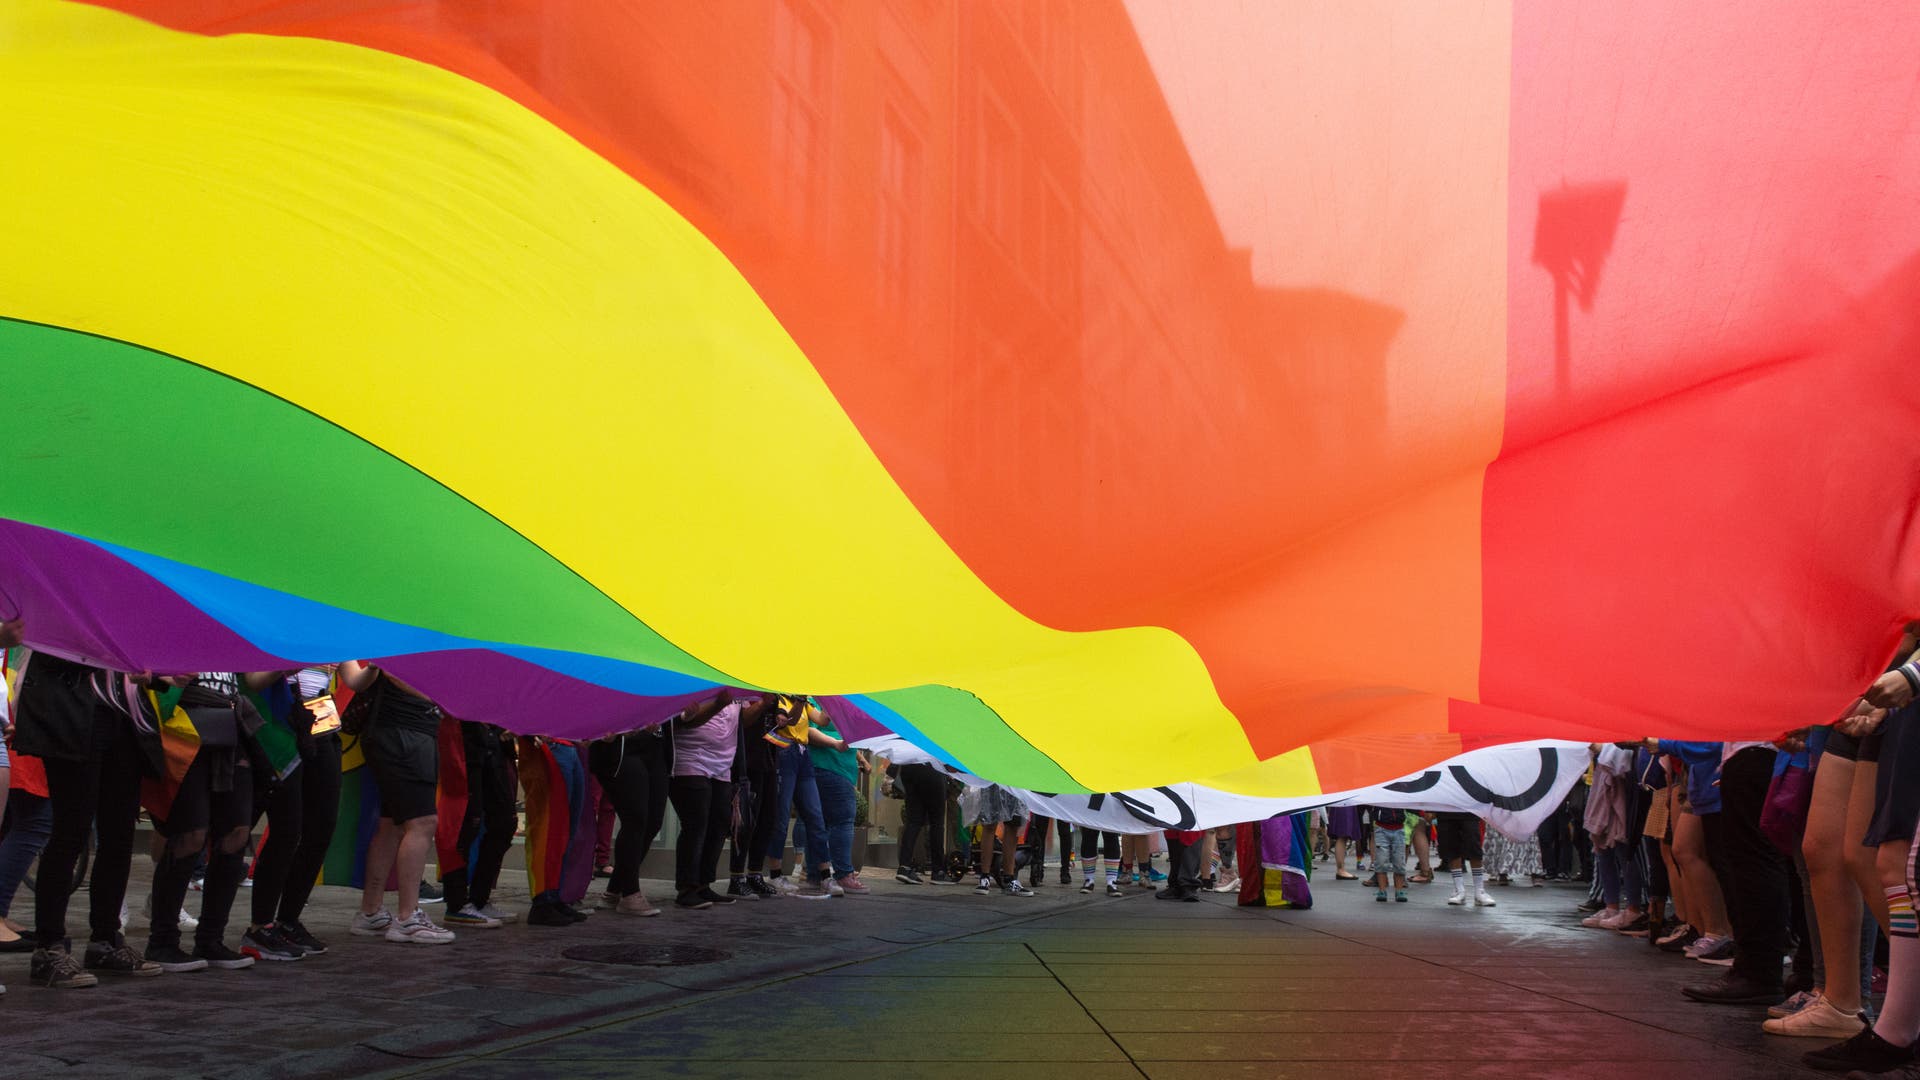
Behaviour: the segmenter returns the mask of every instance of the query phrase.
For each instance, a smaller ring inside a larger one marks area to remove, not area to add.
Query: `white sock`
[[[1459,869],[1454,869],[1449,871],[1454,893],[1462,896],[1465,892],[1465,876],[1463,871]]]
[[[1485,893],[1485,880],[1486,876],[1484,866],[1473,866],[1469,864],[1475,895]]]

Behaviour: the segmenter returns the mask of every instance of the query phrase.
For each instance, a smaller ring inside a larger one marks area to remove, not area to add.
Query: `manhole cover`
[[[622,944],[618,945],[582,945],[562,950],[563,957],[572,960],[632,966],[684,966],[710,963],[729,959],[731,954],[725,951],[695,946],[670,944]]]

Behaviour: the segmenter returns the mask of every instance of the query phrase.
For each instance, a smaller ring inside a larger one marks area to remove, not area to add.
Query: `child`
[[[1373,868],[1375,872],[1376,902],[1387,902],[1387,874],[1391,871],[1395,890],[1393,899],[1398,902],[1406,902],[1408,898],[1405,864],[1406,856],[1405,811],[1394,808],[1374,807],[1372,811],[1373,835]]]

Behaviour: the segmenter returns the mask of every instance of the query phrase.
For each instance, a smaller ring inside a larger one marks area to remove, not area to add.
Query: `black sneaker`
[[[1071,885],[1071,873],[1070,868],[1067,862],[1063,859],[1059,874],[1059,884],[1064,885]]]
[[[945,870],[933,870],[928,876],[929,883],[936,885],[951,885],[958,884],[959,880]]]
[[[992,878],[985,876],[981,876],[975,889],[976,894],[987,895],[991,893],[994,883]]]
[[[182,950],[176,945],[155,945],[150,942],[145,951],[145,959],[158,965],[163,971],[174,974],[201,971],[209,966],[206,959],[190,955]]]
[[[1897,1047],[1878,1036],[1870,1025],[1847,1040],[1805,1054],[1802,1059],[1809,1067],[1825,1072],[1843,1072],[1855,1070],[1870,1074],[1890,1072],[1915,1060],[1914,1046]]]
[[[1089,877],[1085,879],[1083,884],[1080,888],[1080,892],[1089,894],[1094,890],[1095,884],[1094,879]]]
[[[418,903],[439,903],[444,902],[444,888],[439,884],[422,881],[420,885],[418,899]]]
[[[896,881],[904,884],[919,885],[927,883],[913,867],[904,865],[896,870]]]
[[[276,928],[287,942],[300,948],[307,956],[325,955],[328,950],[326,943],[311,934],[299,920],[275,923]]]
[[[1664,952],[1671,953],[1683,953],[1702,936],[1698,931],[1689,928],[1687,932],[1680,937],[1671,941],[1657,944],[1657,948]]]
[[[1583,914],[1590,914],[1601,910],[1605,905],[1602,900],[1595,899],[1591,899],[1576,906],[1576,911]]]
[[[746,880],[747,887],[758,897],[764,899],[778,899],[781,895],[780,890],[768,883],[763,876],[758,874],[749,876]]]
[[[736,902],[734,897],[720,894],[712,890],[710,886],[703,886],[697,894],[700,898],[714,905],[728,905]]]
[[[712,902],[701,896],[699,890],[695,890],[678,894],[674,902],[677,907],[693,910],[707,909],[713,906]]]
[[[196,946],[192,957],[202,960],[208,967],[224,970],[240,970],[252,967],[255,963],[254,958],[234,951],[226,947],[223,942],[218,941]]]
[[[550,927],[570,927],[580,921],[572,912],[563,905],[553,902],[535,902],[529,909],[526,919],[528,925]]]
[[[305,954],[305,950],[291,942],[272,923],[258,928],[249,930],[242,935],[240,953],[260,961],[279,962],[299,961]]]
[[[36,950],[32,955],[30,963],[30,978],[35,984],[58,989],[85,988],[95,986],[98,981],[97,977],[83,969],[80,960],[74,957],[66,944]]]
[[[1123,894],[1122,890],[1119,886],[1117,880],[1109,879],[1106,885],[1106,895],[1111,896],[1119,896]]]
[[[114,942],[93,942],[88,946],[84,959],[84,966],[86,970],[108,974],[141,977],[157,976],[163,973],[159,965],[148,962],[137,954],[121,939]]]
[[[759,896],[748,887],[743,877],[731,877],[726,896],[734,899],[758,901]]]

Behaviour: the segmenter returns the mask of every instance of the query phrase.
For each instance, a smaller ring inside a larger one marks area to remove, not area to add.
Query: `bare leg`
[[[1862,844],[1873,815],[1878,767],[1877,762],[1858,762],[1854,769],[1854,781],[1849,797],[1846,824],[1841,846],[1849,872],[1880,926],[1883,936],[1889,932],[1889,917],[1886,898],[1876,860],[1877,851]]]
[[[398,897],[396,908],[396,919],[403,921],[412,916],[418,905],[419,890],[429,851],[433,845],[437,822],[436,814],[408,820],[400,829],[395,860]]]
[[[1818,934],[1825,975],[1823,994],[1834,1008],[1849,1015],[1859,1011],[1861,900],[1858,888],[1849,873],[1844,849],[1848,807],[1856,770],[1855,762],[1829,755],[1822,760],[1814,778],[1814,789],[1801,847],[1806,862],[1815,929]]]
[[[382,817],[369,845],[365,868],[365,880],[361,904],[361,913],[371,915],[380,910],[384,903],[386,882],[393,870],[403,826]],[[417,901],[417,878],[415,888]]]
[[[1703,825],[1698,815],[1682,814],[1675,819],[1675,838],[1673,846],[1675,860],[1686,879],[1690,905],[1695,909],[1702,922],[1693,924],[1704,934],[1726,937],[1731,932],[1720,887],[1706,856]]]

